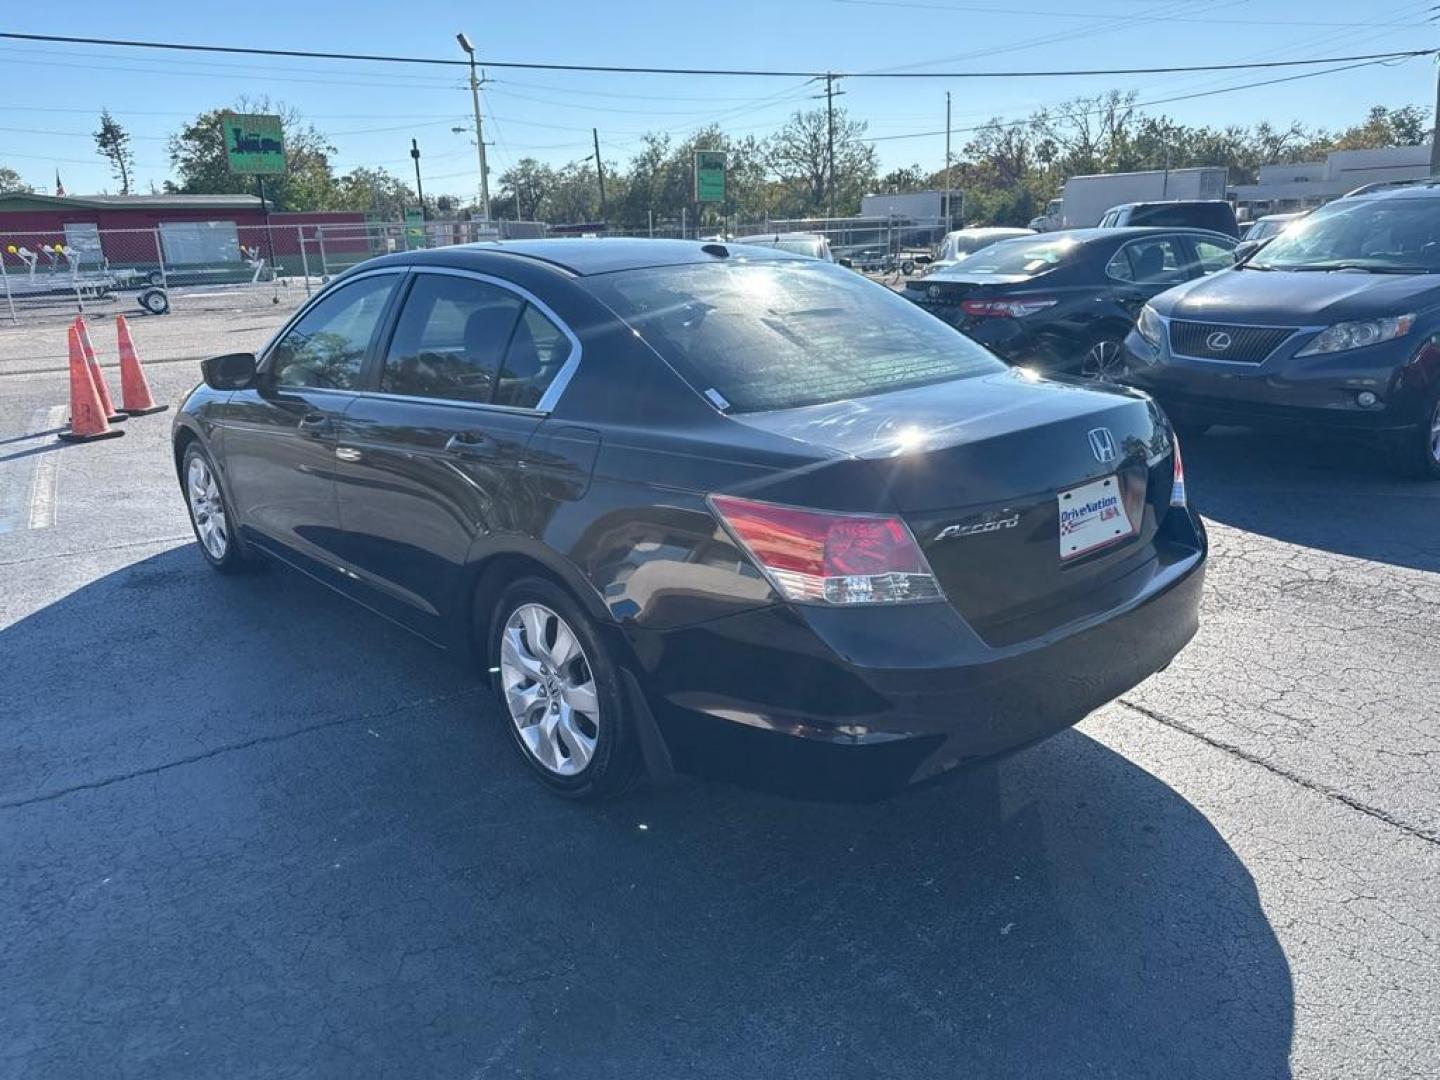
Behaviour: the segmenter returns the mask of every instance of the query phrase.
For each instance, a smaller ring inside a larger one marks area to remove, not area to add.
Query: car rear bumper
[[[1194,547],[1172,547],[1137,571],[1128,598],[1106,611],[1075,620],[1033,640],[997,649],[980,638],[948,603],[845,610],[776,606],[664,633],[629,632],[645,691],[677,769],[800,794],[867,799],[935,776],[955,766],[1012,751],[1072,725],[1167,665],[1196,632],[1205,556],[1203,533],[1192,519]]]

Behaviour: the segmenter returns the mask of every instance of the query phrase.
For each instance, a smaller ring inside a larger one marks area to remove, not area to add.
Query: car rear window
[[[842,400],[1004,370],[1004,364],[964,335],[883,286],[828,262],[769,261],[698,264],[624,271],[584,278],[581,282],[686,378],[697,391],[737,412],[765,411]]]
[[[956,273],[985,273],[1032,276],[1051,270],[1073,258],[1079,247],[1078,242],[1070,237],[1045,239],[1024,239],[1004,240],[988,245],[958,261],[950,269]]]
[[[1207,229],[1232,235],[1238,231],[1233,211],[1227,204],[1217,203],[1201,204],[1164,204],[1138,205],[1132,209],[1127,222],[1131,226],[1141,226],[1174,228],[1189,227]]]

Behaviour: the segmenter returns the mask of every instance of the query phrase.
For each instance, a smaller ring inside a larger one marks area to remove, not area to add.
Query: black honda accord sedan
[[[1117,379],[1124,371],[1123,342],[1142,306],[1158,293],[1231,265],[1235,238],[1199,229],[1143,227],[1069,230],[1001,241],[963,258],[946,269],[907,283],[904,295],[1012,363],[1052,372],[1068,372],[1101,379]]]
[[[450,248],[377,258],[338,278],[302,308],[261,353],[214,357],[175,419],[174,458],[203,556],[221,572],[263,555],[285,562],[437,644],[481,658],[521,757],[548,786],[571,797],[608,794],[643,774],[687,771],[829,794],[869,796],[1053,734],[1168,664],[1195,632],[1206,545],[1200,521],[1187,509],[1179,452],[1164,416],[1142,392],[1048,381],[1012,368],[891,291],[834,265],[740,244],[574,239]]]

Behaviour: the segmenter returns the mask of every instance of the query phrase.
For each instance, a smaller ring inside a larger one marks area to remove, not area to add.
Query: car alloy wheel
[[[206,551],[215,562],[223,562],[229,549],[230,539],[224,505],[218,483],[211,468],[202,454],[194,453],[189,458],[186,470],[186,493],[196,533]]]
[[[593,670],[576,634],[565,620],[543,604],[528,602],[516,607],[506,620],[500,644],[499,664],[504,698],[521,741],[530,756],[547,771],[561,777],[573,777],[584,771],[594,757],[600,730],[601,714]]]
[[[1100,381],[1112,381],[1126,371],[1122,347],[1118,341],[1103,339],[1092,344],[1082,358],[1081,374]]]
[[[1437,397],[1430,419],[1430,429],[1429,436],[1431,456],[1436,465],[1440,467],[1440,396]]]

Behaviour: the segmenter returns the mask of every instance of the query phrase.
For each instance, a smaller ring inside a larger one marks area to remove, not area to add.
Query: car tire
[[[1391,464],[1394,471],[1405,478],[1435,481],[1440,479],[1440,385],[1427,398],[1421,423],[1402,433],[1390,447]]]
[[[1088,343],[1080,358],[1079,375],[1103,382],[1114,382],[1126,373],[1125,350],[1121,336],[1113,332],[1105,332],[1098,335]]]
[[[619,669],[589,616],[567,591],[546,578],[528,577],[515,581],[501,594],[490,621],[487,655],[505,727],[522,760],[550,791],[573,800],[592,800],[617,796],[633,787],[643,773],[643,760],[633,721],[628,715]]]
[[[216,571],[226,574],[240,573],[252,567],[248,554],[236,535],[235,521],[221,488],[213,461],[198,441],[191,441],[184,451],[181,468],[181,484],[192,525],[202,557]]]

